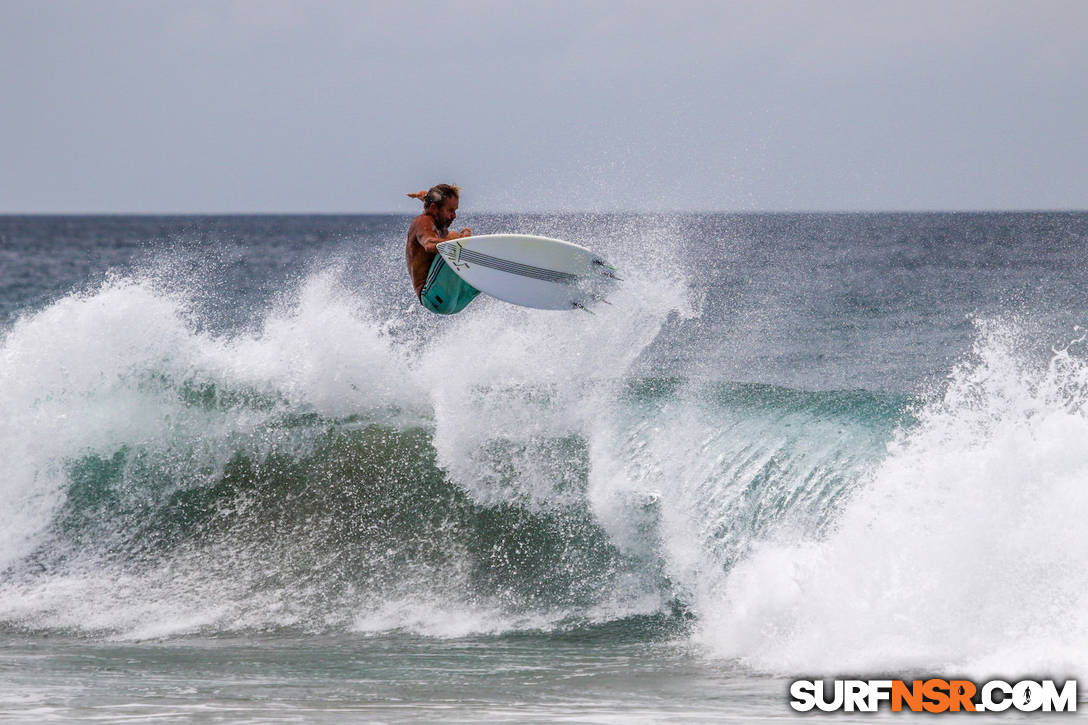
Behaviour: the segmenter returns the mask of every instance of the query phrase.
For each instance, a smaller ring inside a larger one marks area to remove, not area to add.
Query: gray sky
[[[462,212],[515,210],[815,210],[1088,209],[1088,2],[1025,1],[629,2],[380,2],[0,0],[0,212],[360,212],[417,210],[404,194],[445,180],[463,186]]]

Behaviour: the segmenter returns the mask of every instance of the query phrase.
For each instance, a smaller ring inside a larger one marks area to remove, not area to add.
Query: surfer
[[[418,299],[430,311],[439,314],[454,314],[462,310],[480,292],[460,278],[437,252],[436,243],[471,236],[471,230],[467,227],[458,232],[448,230],[455,219],[459,201],[459,188],[448,184],[438,184],[429,190],[407,194],[424,202],[424,211],[412,221],[408,231],[406,250],[407,265]]]

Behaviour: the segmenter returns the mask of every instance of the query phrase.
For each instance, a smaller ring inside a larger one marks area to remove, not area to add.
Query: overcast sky
[[[661,2],[224,1],[0,0],[0,212],[411,212],[418,207],[403,194],[445,181],[463,186],[462,212],[549,210],[831,210],[1088,209],[1088,1],[971,2],[967,1]]]

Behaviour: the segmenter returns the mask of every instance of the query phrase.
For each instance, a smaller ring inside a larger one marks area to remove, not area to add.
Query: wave
[[[0,619],[5,626],[127,636],[274,627],[369,629],[394,602],[486,612],[483,623],[611,620],[661,609],[634,581],[644,577],[607,540],[583,500],[588,443],[566,407],[574,396],[604,397],[668,313],[630,306],[619,328],[603,313],[574,320],[483,304],[474,318],[439,327],[413,309],[395,320],[379,320],[333,270],[313,275],[273,307],[256,331],[214,335],[203,330],[186,295],[147,278],[114,277],[95,290],[71,294],[38,313],[22,315],[3,338],[0,397],[7,412],[0,433],[7,454],[0,517]],[[503,421],[487,410],[525,399],[531,406],[511,419],[517,430],[488,432]],[[642,303],[675,294],[667,312],[684,312],[684,295],[660,289],[640,295]],[[619,375],[587,377],[594,367],[617,369]],[[546,344],[542,329],[549,326],[562,345]],[[398,626],[416,627],[419,619],[406,613]],[[599,343],[612,335],[612,351]]]
[[[0,629],[130,638],[272,630],[375,632],[406,631],[427,635],[575,631],[603,636],[688,637],[704,651],[764,671],[808,671],[907,665],[1022,666],[1083,662],[1082,581],[1073,572],[1084,547],[1073,533],[1083,505],[1086,363],[1076,344],[1040,363],[1024,357],[1014,322],[981,325],[975,350],[937,394],[913,396],[876,391],[810,391],[709,380],[679,368],[637,375],[641,353],[677,319],[699,314],[681,275],[660,274],[597,315],[555,315],[484,302],[469,315],[438,321],[413,308],[389,319],[332,271],[312,275],[265,314],[258,330],[212,333],[203,329],[185,293],[139,277],[119,277],[17,319],[0,346],[0,440],[6,453],[0,511]]]
[[[1044,362],[1028,353],[1034,346],[1014,320],[981,322],[972,354],[956,367],[943,391],[919,408],[916,424],[899,429],[881,460],[845,500],[825,535],[759,540],[746,557],[701,594],[699,642],[718,655],[735,658],[762,672],[928,671],[935,667],[982,676],[1021,674],[1074,676],[1085,669],[1088,633],[1083,613],[1088,584],[1081,571],[1088,549],[1078,525],[1088,507],[1088,454],[1083,444],[1088,434],[1088,363],[1081,340],[1055,351]]]

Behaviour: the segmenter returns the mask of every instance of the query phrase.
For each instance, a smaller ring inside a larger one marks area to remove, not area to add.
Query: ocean
[[[23,722],[746,722],[793,719],[788,683],[810,677],[1078,678],[1088,672],[1088,539],[1081,528],[1088,500],[1088,213],[486,215],[465,207],[459,220],[477,232],[532,232],[587,245],[618,267],[624,282],[590,313],[528,310],[482,296],[456,317],[432,316],[415,301],[403,259],[407,216],[0,216],[0,720]],[[870,721],[856,712],[832,719]]]

